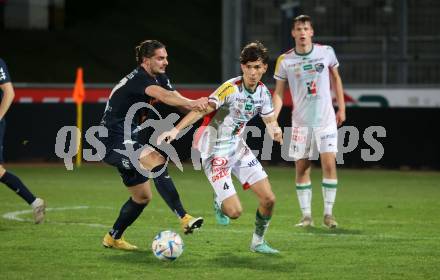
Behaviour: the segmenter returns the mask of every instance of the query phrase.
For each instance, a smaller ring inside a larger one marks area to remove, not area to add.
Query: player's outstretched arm
[[[271,116],[262,118],[267,128],[269,134],[273,140],[280,143],[281,144],[283,144],[283,138],[282,131],[278,124],[274,115]]]
[[[0,84],[0,88],[3,92],[3,96],[2,100],[0,104],[0,121],[4,117],[12,103],[15,96],[15,94],[12,83],[11,82],[7,82],[3,84]]]
[[[338,69],[337,67],[333,67],[331,68],[330,69],[331,73],[332,83],[334,87],[336,98],[336,99],[338,106],[338,110],[336,114],[336,119],[338,127],[339,126],[346,120],[345,107],[344,93],[343,90],[342,80],[339,74]]]
[[[276,80],[276,83],[274,93],[272,99],[274,110],[275,119],[278,119],[283,103],[283,99],[284,95],[286,81],[280,80]]]
[[[180,106],[192,109],[203,110],[207,108],[208,102],[208,98],[204,97],[194,100],[189,99],[184,97],[176,91],[170,91],[156,85],[151,85],[146,88],[145,91],[146,94],[166,104],[173,106]]]
[[[215,105],[211,103],[210,103],[205,110],[193,110],[184,117],[172,130],[168,131],[165,132],[160,135],[157,140],[157,145],[159,145],[164,141],[168,142],[169,143],[175,139],[180,131],[193,124],[203,117],[204,116],[211,113],[211,112],[215,111]]]

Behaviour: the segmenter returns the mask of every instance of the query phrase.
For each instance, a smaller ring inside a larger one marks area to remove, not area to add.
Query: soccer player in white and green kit
[[[165,138],[169,142],[175,139],[180,131],[205,116],[204,122],[194,138],[195,143],[201,152],[202,164],[206,175],[215,192],[215,199],[216,217],[218,222],[225,225],[229,223],[229,218],[236,219],[241,215],[242,207],[232,181],[232,174],[239,180],[245,190],[250,189],[257,195],[259,203],[256,213],[255,228],[250,247],[251,251],[270,254],[278,253],[278,250],[271,248],[264,238],[272,215],[275,202],[275,196],[272,191],[266,173],[258,160],[247,145],[243,138],[243,132],[248,122],[257,115],[261,116],[271,137],[278,142],[282,142],[282,132],[276,121],[272,104],[272,98],[268,89],[260,80],[267,69],[268,55],[267,50],[260,42],[254,42],[245,46],[240,55],[241,68],[243,75],[229,80],[224,83],[214,92],[209,97],[209,104],[208,109],[201,111],[192,111],[181,120],[173,130],[163,133],[158,140],[160,144]]]
[[[296,189],[303,219],[296,225],[302,227],[313,226],[311,207],[312,191],[310,174],[311,168],[310,158],[316,146],[320,154],[323,175],[322,184],[322,190],[324,202],[324,214],[323,225],[329,228],[335,228],[337,224],[332,212],[333,206],[335,202],[337,186],[336,162],[338,127],[345,121],[345,106],[342,82],[338,70],[339,63],[332,47],[325,45],[312,44],[312,38],[314,34],[311,18],[305,15],[300,15],[293,20],[291,34],[295,42],[295,48],[279,56],[276,65],[274,76],[276,80],[276,86],[273,97],[273,102],[276,118],[280,114],[286,83],[288,82],[293,104],[292,113],[292,130],[289,155],[295,159],[296,173]],[[336,95],[338,110],[336,114],[332,105],[331,86],[332,85]]]

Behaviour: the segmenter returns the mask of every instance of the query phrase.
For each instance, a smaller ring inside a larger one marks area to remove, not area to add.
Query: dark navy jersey
[[[107,128],[109,133],[108,138],[109,142],[121,144],[125,140],[130,140],[137,141],[138,133],[134,132],[139,124],[140,124],[141,114],[145,114],[145,110],[138,110],[132,120],[130,134],[124,136],[124,124],[125,118],[131,106],[139,102],[152,103],[153,99],[145,93],[145,89],[149,86],[154,85],[160,86],[165,89],[173,91],[174,90],[170,83],[169,78],[164,74],[160,74],[155,77],[150,76],[143,67],[138,67],[120,81],[113,89],[110,96],[102,119],[101,124]]]
[[[11,82],[9,73],[7,67],[7,66],[3,59],[0,58],[0,85],[4,84],[8,82]],[[0,100],[1,100],[3,96],[3,92],[0,88]]]

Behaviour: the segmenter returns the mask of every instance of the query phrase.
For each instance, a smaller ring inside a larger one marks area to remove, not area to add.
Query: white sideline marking
[[[404,240],[408,239],[421,240],[440,240],[440,237],[430,236],[419,236],[383,234],[375,234],[371,235],[367,234],[333,233],[323,233],[301,232],[292,232],[287,229],[287,231],[279,232],[269,232],[269,235],[300,236],[338,237],[346,238],[353,237],[351,238],[380,239],[391,239]],[[252,230],[244,230],[225,227],[219,228],[219,226],[206,228],[206,226],[197,231],[209,233],[227,232],[239,234],[251,234]],[[5,213],[1,216],[5,219],[23,222],[33,222],[33,220],[19,217],[20,215],[33,213],[31,208],[26,210],[23,210]],[[45,208],[47,212],[73,210],[81,210],[93,208],[102,209],[115,209],[112,207],[107,207],[101,206],[96,207],[84,206],[74,206],[70,207]],[[79,225],[91,227],[105,228],[109,228],[112,226],[103,224],[93,223],[61,222],[51,221],[49,220],[44,222],[46,223],[62,225]],[[164,230],[164,226],[149,226],[151,229]],[[167,212],[162,209],[151,209],[150,207],[149,212]],[[227,236],[222,235],[222,239]]]
[[[23,222],[33,222],[33,220],[19,217],[20,215],[32,213],[33,212],[32,208],[27,210],[23,210],[5,213],[1,216],[5,219]],[[108,228],[111,226],[101,224],[89,223],[64,222],[49,221],[45,221],[45,223],[65,225],[82,225],[92,227],[103,227]],[[77,210],[89,209],[92,207],[86,206],[73,206],[71,207],[46,208],[47,213],[48,212],[56,211]],[[109,209],[113,209],[110,207],[95,207],[93,208]]]

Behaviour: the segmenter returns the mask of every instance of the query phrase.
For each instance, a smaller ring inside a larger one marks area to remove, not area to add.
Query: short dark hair
[[[264,64],[267,64],[269,59],[268,51],[266,47],[260,42],[259,41],[255,41],[246,45],[241,52],[240,57],[240,62],[241,64],[245,64],[248,62],[253,62],[259,60],[257,59],[261,59]]]
[[[299,22],[304,23],[309,22],[312,27],[313,27],[313,23],[311,17],[307,15],[300,15],[298,16],[293,19],[292,26],[291,28],[294,29],[296,23]]]
[[[164,44],[156,40],[145,40],[135,47],[136,56],[136,60],[139,66],[143,61],[143,57],[150,58],[155,55],[155,50],[158,49],[165,48]]]

